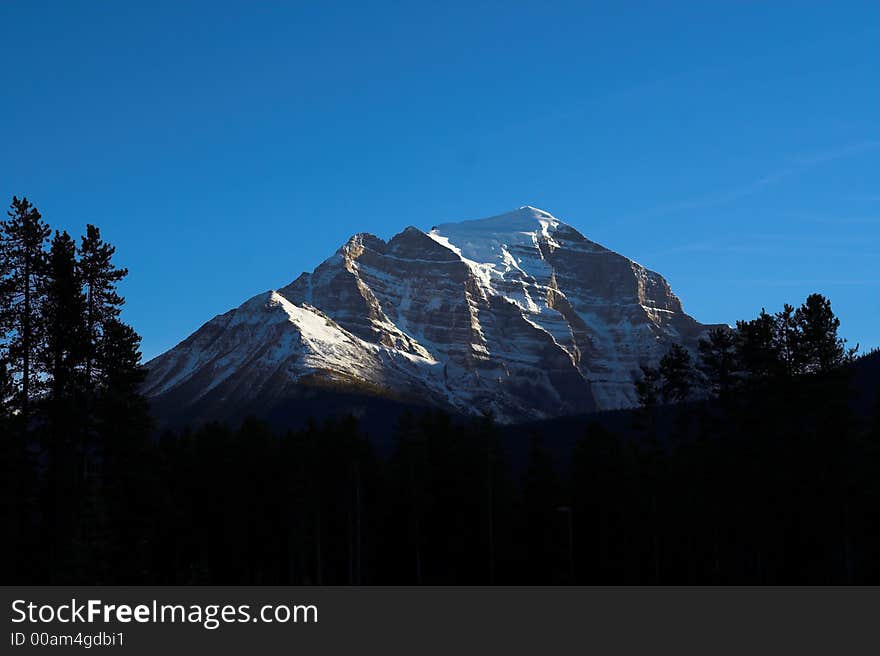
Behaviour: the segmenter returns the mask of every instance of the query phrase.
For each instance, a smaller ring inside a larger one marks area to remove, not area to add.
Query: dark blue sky
[[[79,233],[86,222],[99,224],[128,268],[126,318],[141,332],[147,358],[173,345],[209,318],[266,289],[282,286],[329,255],[354,232],[366,231],[387,238],[404,227],[492,215],[526,204],[546,209],[592,238],[666,275],[688,312],[704,322],[732,322],[819,291],[831,297],[847,338],[866,347],[880,345],[880,10],[879,2],[732,2],[419,3],[32,2],[0,3],[0,196],[6,204],[13,194],[29,196],[53,225]]]

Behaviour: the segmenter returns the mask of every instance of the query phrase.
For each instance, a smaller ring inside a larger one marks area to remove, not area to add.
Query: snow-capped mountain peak
[[[487,218],[441,224],[432,228],[430,234],[442,236],[452,233],[466,237],[475,242],[482,241],[518,241],[529,235],[536,237],[540,235],[547,237],[553,231],[563,224],[548,212],[529,206],[524,206],[513,211]]]
[[[594,242],[546,211],[525,205],[513,211],[483,219],[436,225],[427,232],[410,225],[387,242],[366,232],[354,235],[332,256],[285,287],[253,298],[237,309],[213,319],[177,347],[148,363],[147,394],[208,408],[279,400],[303,383],[347,385],[472,413],[490,410],[504,422],[631,405],[635,402],[632,380],[639,364],[656,360],[672,340],[692,345],[706,328],[682,312],[681,305],[661,276]]]

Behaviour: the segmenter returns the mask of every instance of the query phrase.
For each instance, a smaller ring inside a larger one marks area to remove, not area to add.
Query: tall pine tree
[[[706,338],[700,338],[698,348],[700,358],[699,367],[705,376],[712,394],[722,400],[727,399],[735,379],[735,336],[729,328],[721,327],[710,330]]]
[[[800,365],[800,331],[794,307],[786,303],[781,311],[775,314],[775,331],[774,342],[775,350],[779,360],[782,372],[785,376],[790,377],[798,373]]]
[[[833,313],[830,301],[820,294],[811,294],[796,312],[794,318],[799,332],[798,341],[799,360],[803,373],[827,373],[840,367],[855,353],[855,349],[848,352],[844,340],[838,336],[840,321]]]
[[[18,386],[14,398],[16,407],[26,427],[30,415],[30,406],[40,384],[37,361],[42,329],[45,324],[41,319],[40,312],[41,302],[40,297],[45,271],[45,257],[44,246],[50,234],[50,228],[42,219],[40,212],[25,198],[14,197],[6,220],[0,223],[0,238],[2,242],[2,258],[4,262],[5,276],[0,285],[0,313],[0,323],[6,331],[9,368]]]
[[[762,384],[779,375],[782,369],[779,353],[775,318],[762,309],[760,315],[754,320],[737,322],[737,350],[739,362],[738,366],[748,375],[752,384]]]
[[[43,338],[40,349],[40,364],[51,382],[51,396],[53,401],[73,400],[77,393],[78,380],[87,349],[87,336],[84,320],[85,299],[76,259],[76,244],[66,232],[56,232],[48,255],[41,302],[41,314],[44,325]]]
[[[96,375],[95,371],[96,349],[101,340],[101,334],[108,323],[119,317],[124,300],[117,292],[116,286],[127,274],[127,269],[118,269],[111,260],[116,249],[103,240],[99,229],[89,223],[85,236],[81,238],[80,253],[80,267],[86,298],[85,325],[90,342],[93,346],[86,355],[85,370],[87,380],[92,381]]]
[[[41,400],[43,427],[41,431],[46,457],[46,481],[48,485],[43,497],[46,520],[44,542],[51,550],[52,562],[57,572],[75,565],[61,555],[70,553],[71,536],[77,532],[76,518],[80,517],[79,504],[82,498],[82,484],[89,455],[84,432],[82,373],[81,366],[86,346],[83,320],[84,312],[84,298],[76,261],[76,244],[66,232],[56,232],[47,257],[40,298],[41,338],[37,352],[40,369],[45,375],[47,392]]]
[[[669,402],[679,402],[687,400],[690,396],[693,387],[694,377],[693,363],[689,351],[677,343],[673,343],[669,350],[659,362],[659,371],[661,378],[661,390],[664,401]]]

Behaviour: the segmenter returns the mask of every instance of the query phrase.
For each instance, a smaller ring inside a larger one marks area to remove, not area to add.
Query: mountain
[[[692,347],[707,328],[688,316],[662,276],[594,242],[545,211],[527,206],[492,218],[437,225],[427,232],[410,226],[386,242],[368,233],[356,234],[332,256],[285,287],[260,294],[208,322],[173,349],[150,361],[144,390],[158,408],[189,416],[191,421],[227,417],[247,411],[265,413],[319,389],[440,407],[467,415],[491,410],[500,421],[514,422],[634,406],[633,379],[640,364],[657,361],[673,341]]]

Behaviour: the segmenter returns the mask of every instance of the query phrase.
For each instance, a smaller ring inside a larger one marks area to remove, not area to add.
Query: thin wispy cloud
[[[656,207],[628,218],[647,218],[665,215],[688,210],[720,206],[755,194],[784,180],[798,176],[820,165],[880,149],[880,139],[871,139],[807,155],[794,157],[790,165],[768,173],[746,184],[710,194]]]
[[[740,236],[732,235],[728,237],[682,244],[649,254],[647,260],[675,255],[694,254],[749,255],[773,257],[796,257],[801,258],[806,255],[843,258],[855,256],[872,259],[880,257],[880,250],[858,236],[838,235],[828,238],[808,237],[780,234],[760,234],[750,233],[748,242],[744,244]]]
[[[845,286],[880,286],[880,279],[819,279],[821,278],[783,279],[759,278],[757,279],[733,279],[718,281],[720,283],[753,285],[771,287],[806,286],[815,285],[828,287]]]
[[[800,165],[808,167],[829,161],[832,161],[875,150],[880,148],[880,140],[867,140],[865,141],[834,149],[828,150],[811,155],[799,158],[798,162]]]
[[[783,217],[818,224],[857,226],[871,226],[880,225],[880,216],[855,216],[820,214],[805,212],[791,212],[787,211],[780,214]]]

